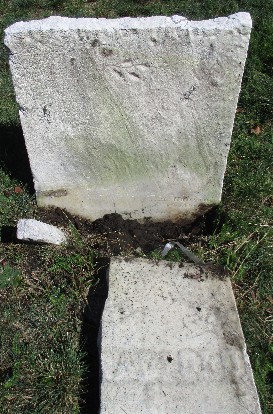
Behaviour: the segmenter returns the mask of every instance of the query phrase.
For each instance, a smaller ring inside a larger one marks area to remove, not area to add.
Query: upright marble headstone
[[[10,65],[38,201],[39,206],[57,206],[93,220],[113,211],[140,220],[148,216],[155,220],[192,219],[220,201],[223,181],[235,113],[248,46],[251,28],[251,19],[249,13],[239,13],[231,16],[204,21],[189,21],[182,16],[141,18],[103,19],[52,17],[43,20],[16,23],[5,30],[5,43],[10,50]]]
[[[109,292],[102,317],[100,342],[101,354],[101,414],[140,414],[261,414],[260,407],[232,290],[230,280],[206,267],[199,267],[189,264],[181,265],[163,261],[156,263],[143,259],[129,259],[116,258],[111,259],[109,275]]]

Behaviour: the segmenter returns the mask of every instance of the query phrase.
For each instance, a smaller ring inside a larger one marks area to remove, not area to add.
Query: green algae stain
[[[133,116],[129,116],[124,105],[112,90],[106,78],[93,57],[89,56],[88,64],[84,69],[83,79],[92,79],[91,83],[86,85],[86,91],[83,84],[81,94],[86,93],[86,98],[83,103],[84,107],[82,117],[87,116],[84,121],[85,129],[80,125],[79,131],[75,130],[75,135],[59,137],[65,144],[66,157],[71,165],[71,169],[86,177],[86,181],[93,182],[102,185],[117,182],[121,183],[142,181],[142,179],[153,179],[160,173],[167,174],[172,163],[176,163],[178,169],[182,168],[190,174],[201,176],[208,174],[209,167],[206,162],[206,154],[202,158],[202,146],[197,143],[188,147],[188,143],[183,141],[181,136],[181,146],[177,153],[168,153],[162,154],[162,150],[156,148],[148,142],[149,138],[148,133],[144,134],[137,126]],[[168,62],[169,66],[181,65],[180,57],[175,56]],[[183,65],[195,66],[196,63],[189,60]],[[90,89],[95,87],[97,93],[91,94]],[[183,158],[185,153],[186,159]]]

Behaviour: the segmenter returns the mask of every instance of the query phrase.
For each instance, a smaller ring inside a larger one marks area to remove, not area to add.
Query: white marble
[[[37,220],[31,219],[20,219],[17,224],[17,239],[20,240],[26,241],[43,243],[60,245],[66,243],[67,238],[63,231],[54,226]]]
[[[181,265],[163,261],[157,263],[143,259],[133,259],[111,258],[109,274],[109,292],[102,317],[100,338],[101,360],[101,406],[100,413],[114,414],[168,414],[261,414],[257,393],[229,278],[223,278],[219,271],[214,273],[210,268],[187,264]]]
[[[234,15],[205,21],[190,21],[181,16],[161,16],[144,18],[100,19],[53,17],[38,21],[16,23],[5,30],[5,43],[10,50],[10,65],[38,202],[39,206],[57,206],[93,220],[114,211],[126,217],[142,220],[145,216],[156,220],[192,220],[220,201],[234,118],[248,46],[251,28],[251,19],[249,13],[239,13]]]

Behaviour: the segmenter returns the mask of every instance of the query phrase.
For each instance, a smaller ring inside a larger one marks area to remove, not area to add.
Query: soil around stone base
[[[51,224],[61,227],[65,227],[70,224],[76,228],[83,238],[87,238],[92,240],[92,247],[97,250],[102,254],[108,256],[117,255],[138,249],[138,251],[147,254],[159,248],[161,248],[169,241],[179,241],[184,242],[188,245],[195,242],[210,231],[210,227],[214,212],[213,210],[206,214],[200,217],[192,223],[186,223],[182,221],[174,223],[170,221],[160,222],[154,222],[147,218],[142,224],[135,220],[122,218],[122,216],[116,213],[108,214],[103,217],[92,222],[73,215],[59,208],[51,209],[39,209],[39,219]]]

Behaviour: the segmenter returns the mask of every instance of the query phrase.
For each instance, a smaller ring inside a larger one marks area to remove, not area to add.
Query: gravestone
[[[251,19],[249,13],[238,13],[231,16],[204,21],[190,21],[181,16],[136,18],[102,19],[52,17],[42,20],[16,23],[5,30],[5,43],[10,51],[10,64],[25,140],[34,181],[38,206],[56,206],[93,220],[113,212],[141,220],[148,216],[155,220],[191,220],[220,202],[224,175],[236,108],[251,30]]]
[[[187,264],[180,265],[162,261],[157,263],[142,259],[133,259],[111,258],[109,274],[109,292],[102,317],[100,341],[101,357],[101,406],[100,413],[111,414],[137,413],[154,414],[238,414],[261,414],[260,406],[243,335],[229,278],[225,277],[212,268]]]

